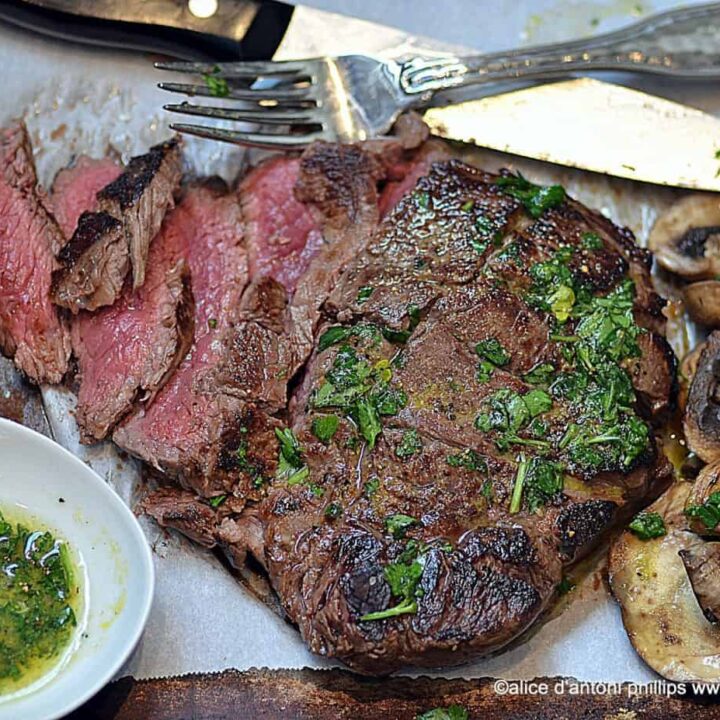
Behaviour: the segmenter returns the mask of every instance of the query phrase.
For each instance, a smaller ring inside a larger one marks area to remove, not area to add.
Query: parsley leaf
[[[335,415],[326,415],[324,416],[316,417],[312,423],[312,431],[316,438],[324,443],[328,443],[330,439],[334,436],[338,429],[339,425],[339,418]]]
[[[446,463],[452,467],[460,467],[476,471],[487,474],[488,468],[486,460],[476,452],[470,449],[467,449],[462,452],[454,455],[448,455],[446,458]]]
[[[523,376],[523,380],[527,383],[533,385],[548,384],[550,381],[555,369],[553,365],[548,363],[541,363],[536,365],[527,373]]]
[[[419,715],[416,715],[416,720],[468,720],[468,713],[466,709],[459,705],[455,704],[445,708],[435,708]]]
[[[368,300],[371,296],[374,290],[373,286],[364,286],[359,289],[358,294],[356,300],[357,304],[362,304]]]
[[[539,186],[529,182],[525,177],[519,173],[515,175],[508,175],[497,178],[496,183],[503,192],[513,197],[521,202],[530,216],[534,219],[541,217],[544,212],[561,204],[566,200],[566,194],[564,189],[561,185]]]
[[[217,508],[223,504],[227,500],[227,495],[218,495],[208,499],[208,504],[213,508]]]
[[[411,429],[404,431],[401,441],[395,449],[395,455],[400,458],[405,459],[413,455],[422,451],[423,445],[419,433],[414,429]]]
[[[494,365],[500,367],[505,365],[510,361],[510,356],[497,339],[491,337],[478,343],[475,348],[477,354],[482,358],[486,359]]]
[[[211,73],[203,75],[203,78],[210,91],[211,95],[222,98],[227,97],[230,93],[229,85],[226,79],[217,75],[222,71],[220,67],[216,65],[213,68]]]
[[[688,506],[685,510],[685,514],[692,519],[699,519],[705,526],[709,530],[716,528],[720,522],[720,491],[712,493],[702,504]]]
[[[288,428],[282,430],[275,428],[275,434],[279,442],[279,449],[278,466],[276,475],[277,479],[285,479],[290,486],[304,482],[309,477],[309,469],[303,462],[301,457],[302,449],[292,429]]]
[[[646,540],[661,537],[666,534],[666,528],[662,516],[655,512],[641,512],[635,516],[628,526],[632,533],[642,540]]]
[[[410,516],[403,514],[395,514],[385,518],[385,524],[386,528],[391,535],[397,539],[404,537],[408,529],[417,523],[416,519]]]

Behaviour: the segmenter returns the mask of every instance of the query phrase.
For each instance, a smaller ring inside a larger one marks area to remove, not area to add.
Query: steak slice
[[[148,153],[132,158],[121,175],[97,194],[99,208],[122,220],[126,235],[133,274],[133,287],[138,288],[144,283],[149,245],[159,229],[167,210],[173,207],[175,194],[178,190],[182,174],[182,160],[179,140],[174,139],[152,147]]]
[[[523,632],[553,601],[565,567],[580,560],[615,526],[668,485],[673,473],[647,425],[653,409],[671,402],[673,361],[655,366],[665,347],[656,311],[663,304],[653,292],[645,255],[630,245],[630,235],[561,194],[538,211],[527,200],[546,193],[506,174],[505,180],[455,161],[436,164],[388,214],[338,280],[318,314],[322,327],[303,379],[293,399],[291,420],[307,469],[306,482],[277,483],[251,515],[265,526],[263,561],[284,608],[312,650],[376,675],[406,665],[448,665],[498,650]],[[329,438],[318,429],[330,426]]]
[[[79,219],[75,232],[59,256],[61,267],[53,276],[53,301],[75,313],[84,310],[92,311],[100,307],[113,304],[122,291],[124,280],[132,267],[133,275],[133,288],[138,288],[144,281],[146,264],[150,242],[159,230],[166,211],[172,207],[181,177],[181,161],[179,141],[172,140],[152,148],[147,154],[133,158],[121,174],[96,194],[96,212],[84,213]],[[88,182],[97,180],[94,167],[86,171],[92,174]],[[61,198],[62,205],[68,204]]]
[[[243,180],[239,189],[244,220],[251,277],[270,276],[279,282],[292,294],[300,278],[323,244],[322,234],[314,217],[309,208],[294,197],[294,190],[300,171],[300,158],[279,156],[265,161],[250,171]]]
[[[146,282],[134,292],[128,281],[118,301],[93,313],[83,311],[73,318],[71,328],[73,350],[78,363],[79,386],[76,416],[83,443],[104,439],[120,419],[130,412],[136,402],[147,404],[186,355],[192,343],[194,314],[189,272],[184,257],[186,246],[183,214],[170,212],[150,249]]]
[[[259,495],[264,479],[274,473],[277,456],[274,429],[280,424],[256,406],[237,394],[228,377],[218,375],[230,352],[234,336],[249,322],[258,333],[262,330],[255,301],[242,299],[248,280],[248,259],[244,243],[240,210],[236,197],[216,187],[206,185],[190,189],[172,215],[183,232],[187,262],[190,268],[195,306],[195,328],[193,345],[188,355],[148,407],[140,408],[115,430],[113,438],[118,445],[203,497],[231,494],[241,502]],[[268,404],[274,405],[275,390],[271,389],[273,378],[252,376],[259,382],[257,393],[249,393],[260,400],[265,389]],[[263,355],[255,356],[259,365],[244,366],[249,373],[262,372]],[[274,294],[270,316],[278,310]],[[252,285],[248,294],[255,296],[257,291]],[[262,353],[261,342],[254,346]]]
[[[70,352],[70,339],[66,326],[50,299],[52,271],[57,267],[55,255],[63,245],[64,239],[56,221],[44,206],[44,198],[38,189],[30,142],[24,123],[17,123],[0,131],[0,346],[4,354],[14,359],[16,366],[37,383],[59,383],[66,371]]]
[[[59,171],[54,179],[51,191],[51,207],[57,221],[66,238],[72,237],[82,213],[97,210],[97,193],[121,174],[123,168],[113,159],[108,157],[96,159],[81,154],[72,165]]]

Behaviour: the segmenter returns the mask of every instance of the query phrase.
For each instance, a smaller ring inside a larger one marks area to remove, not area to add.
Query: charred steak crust
[[[36,383],[59,383],[67,370],[70,348],[70,342],[66,324],[50,300],[52,273],[57,268],[56,256],[65,241],[53,215],[46,209],[44,193],[38,188],[29,136],[23,123],[19,122],[0,131],[0,346],[4,354],[14,359],[16,366]]]
[[[85,213],[79,219],[77,228],[59,258],[61,266],[53,275],[53,301],[75,313],[113,304],[120,295],[125,277],[132,268],[133,288],[137,289],[144,283],[150,243],[159,230],[165,214],[174,204],[174,196],[178,191],[182,172],[179,140],[174,139],[152,148],[147,154],[132,158],[122,173],[97,193],[97,212]]]

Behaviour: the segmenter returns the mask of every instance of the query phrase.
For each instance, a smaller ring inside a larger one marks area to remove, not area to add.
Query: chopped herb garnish
[[[561,185],[539,186],[531,183],[519,173],[515,175],[506,175],[497,179],[496,184],[507,194],[515,198],[521,202],[530,216],[535,219],[539,218],[544,212],[561,204],[566,200],[566,194],[564,189]]]
[[[564,469],[561,463],[549,461],[539,457],[535,457],[529,462],[525,483],[525,491],[524,496],[529,511],[534,512],[558,495],[562,491],[564,484]]]
[[[338,430],[339,424],[339,418],[335,415],[326,415],[324,416],[316,417],[312,423],[312,431],[317,439],[324,443],[328,443]]]
[[[417,430],[413,429],[404,431],[401,441],[397,446],[395,450],[396,456],[402,459],[405,459],[413,455],[421,452],[423,447],[421,438]]]
[[[540,385],[549,383],[555,370],[554,365],[547,363],[540,363],[532,368],[530,371],[523,376],[525,382],[532,385]]]
[[[324,516],[329,519],[336,519],[342,514],[343,510],[341,505],[336,502],[330,502],[326,507],[324,511]]]
[[[383,610],[366,614],[359,619],[363,622],[381,620],[405,614],[417,613],[417,598],[423,594],[419,586],[424,568],[425,557],[420,552],[420,548],[417,542],[410,540],[407,545],[405,550],[396,561],[385,566],[383,570],[384,576],[390,587],[393,596],[401,600],[398,605]]]
[[[509,511],[512,514],[518,513],[521,507],[523,490],[525,479],[527,475],[528,463],[524,455],[519,455],[519,461],[514,484]]]
[[[356,402],[354,407],[360,432],[367,442],[370,449],[374,448],[377,437],[382,430],[382,428],[377,407],[370,398],[364,397],[360,397]]]
[[[218,322],[216,318],[209,318],[207,322],[209,328],[212,329],[216,329],[218,324]]]
[[[492,376],[496,368],[496,367],[492,362],[482,359],[478,364],[476,374],[476,379],[479,383],[483,384],[488,382]]]
[[[468,713],[465,708],[457,704],[453,704],[445,708],[438,707],[417,715],[415,720],[468,720]]]
[[[488,468],[486,460],[476,452],[470,449],[466,449],[460,453],[453,455],[447,455],[446,462],[452,467],[461,467],[487,474]]]
[[[379,490],[380,486],[380,480],[376,477],[372,477],[365,483],[364,488],[364,492],[367,497],[371,497]]]
[[[358,304],[362,304],[368,300],[371,296],[374,290],[374,288],[370,286],[364,286],[359,289],[356,301]]]
[[[469,200],[467,201],[461,205],[461,210],[464,212],[468,212],[472,210],[475,204],[473,200]]]
[[[560,285],[546,300],[550,310],[559,323],[565,323],[569,318],[576,299],[575,293],[571,287],[564,285]]]
[[[553,404],[551,396],[543,390],[539,389],[534,389],[526,393],[522,398],[530,414],[533,418],[551,409]]]
[[[601,238],[597,233],[591,232],[583,232],[581,235],[581,244],[584,249],[589,250],[599,250],[603,248],[603,242]]]
[[[397,539],[403,538],[410,527],[417,524],[417,520],[410,516],[403,514],[395,514],[385,518],[385,524],[386,528],[391,535]]]
[[[424,191],[415,191],[414,196],[415,200],[418,207],[424,210],[430,209],[431,199],[429,193]]]
[[[286,480],[289,485],[299,484],[305,481],[309,475],[309,468],[302,462],[301,453],[303,452],[295,435],[289,427],[282,430],[275,428],[275,434],[279,442],[279,447],[278,466],[276,476],[277,478]]]
[[[227,97],[230,93],[229,85],[226,79],[218,76],[221,71],[220,67],[216,65],[209,74],[204,74],[203,78],[212,95],[216,97]]]
[[[475,347],[476,353],[482,358],[490,362],[497,367],[501,367],[507,364],[511,357],[496,338],[489,338],[478,343]]]
[[[227,499],[227,495],[219,495],[208,499],[208,504],[213,508],[217,508],[221,506]]]
[[[664,536],[666,533],[666,528],[662,516],[655,512],[641,512],[635,516],[628,526],[631,532],[642,540],[647,540]]]
[[[575,588],[576,584],[566,576],[564,576],[559,584],[558,583],[557,590],[558,594],[561,596],[565,595],[571,591]]]
[[[702,504],[688,506],[685,510],[685,514],[692,519],[699,519],[705,526],[709,530],[716,528],[720,522],[720,491],[712,493]]]

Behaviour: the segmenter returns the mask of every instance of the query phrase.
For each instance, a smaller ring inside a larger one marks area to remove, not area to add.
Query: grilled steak
[[[249,269],[252,277],[269,276],[283,284],[289,293],[293,292],[299,279],[304,273],[310,260],[316,255],[322,244],[322,235],[309,208],[297,200],[293,195],[300,168],[300,159],[279,156],[264,162],[249,172],[243,180],[239,189],[249,256]]]
[[[197,304],[194,349],[151,404],[118,426],[115,442],[178,480],[182,488],[165,486],[144,500],[143,508],[163,525],[177,528],[207,547],[220,546],[237,565],[249,551],[263,565],[288,617],[314,652],[339,659],[364,673],[385,673],[406,665],[453,665],[495,651],[523,633],[554,600],[565,568],[579,560],[615,526],[668,485],[672,469],[656,444],[650,423],[673,406],[675,360],[664,339],[663,302],[651,288],[648,254],[636,247],[631,234],[567,197],[561,187],[541,188],[513,174],[492,175],[455,160],[430,163],[445,152],[429,145],[408,154],[399,143],[342,146],[318,142],[299,158],[267,161],[242,183],[240,193],[250,235],[248,249],[241,244],[241,219],[231,198],[196,191],[179,206],[195,239],[187,252]],[[279,256],[301,265],[283,273]],[[281,209],[273,215],[271,193],[276,187]]]
[[[108,184],[117,178],[122,171],[121,166],[114,160],[110,158],[95,159],[82,155],[72,165],[59,171],[54,180],[51,191],[51,208],[66,238],[71,238],[76,228],[81,213],[97,209],[97,193]]]
[[[206,498],[232,492],[244,503],[245,497],[258,497],[255,481],[263,475],[266,465],[273,472],[276,460],[273,429],[278,423],[244,400],[242,394],[252,391],[249,387],[235,391],[234,378],[249,380],[248,372],[258,381],[256,397],[265,396],[269,406],[276,404],[270,378],[262,375],[267,353],[274,352],[269,346],[263,346],[265,327],[256,321],[258,315],[242,316],[243,294],[248,283],[248,267],[239,207],[235,196],[208,186],[191,189],[174,212],[185,237],[185,253],[190,268],[195,306],[195,334],[191,351],[149,407],[138,411],[116,429],[113,438],[118,445],[162,471],[178,478],[181,483]],[[245,331],[255,335],[252,342],[259,355],[243,357],[244,367],[228,368],[234,334]],[[236,451],[246,442],[246,435],[252,435],[259,449],[258,453],[239,457]],[[277,298],[273,296],[269,316],[277,312]],[[214,377],[222,367],[223,381]],[[258,471],[243,473],[250,466]]]
[[[92,313],[83,311],[73,318],[71,328],[73,350],[78,363],[80,381],[76,416],[83,442],[93,442],[104,438],[119,420],[131,410],[135,401],[147,404],[187,353],[192,342],[194,316],[189,274],[185,260],[184,215],[170,212],[149,251],[147,277],[143,286],[134,291],[128,281],[116,303]]]
[[[65,241],[56,221],[44,206],[44,198],[38,189],[29,137],[23,124],[18,123],[0,131],[0,346],[5,354],[14,359],[16,366],[36,382],[58,383],[66,372],[70,349],[70,341],[66,326],[50,299],[51,275],[56,266],[55,255]]]
[[[324,307],[325,317],[342,323],[324,326],[295,401],[292,421],[306,481],[276,485],[251,515],[252,525],[265,527],[261,558],[285,609],[313,651],[338,658],[363,672],[382,673],[402,666],[454,664],[499,649],[529,627],[555,596],[564,568],[584,556],[607,532],[668,483],[672,473],[646,422],[651,408],[670,404],[675,364],[660,334],[662,303],[652,290],[647,256],[633,244],[630,235],[565,196],[560,188],[539,189],[516,175],[495,176],[454,161],[437,165],[386,217],[365,250],[348,266]],[[654,404],[642,402],[641,393],[651,394]]]
[[[143,285],[150,241],[157,233],[167,210],[173,206],[173,197],[178,188],[181,176],[181,158],[178,141],[172,140],[152,148],[147,154],[133,158],[118,177],[100,190],[96,196],[97,212],[86,213],[81,216],[76,230],[59,257],[62,266],[53,276],[53,301],[75,313],[83,309],[91,311],[114,302],[120,295],[125,277],[132,267],[133,289]]]

